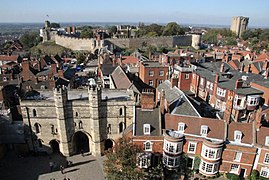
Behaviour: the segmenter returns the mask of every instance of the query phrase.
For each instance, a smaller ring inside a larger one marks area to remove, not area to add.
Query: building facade
[[[30,127],[30,130],[34,136],[28,139],[29,147],[36,151],[60,152],[65,155],[68,156],[78,153],[83,150],[85,152],[89,152],[96,156],[104,154],[105,150],[112,148],[115,139],[119,138],[126,127],[132,124],[134,113],[134,104],[132,91],[126,91],[102,90],[98,87],[89,87],[88,90],[71,90],[69,91],[64,88],[57,88],[53,91],[40,91],[40,94],[36,95],[32,95],[21,101],[21,107],[24,123]]]

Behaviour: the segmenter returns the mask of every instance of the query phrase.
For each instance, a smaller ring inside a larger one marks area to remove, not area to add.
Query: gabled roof
[[[112,73],[116,67],[117,66],[113,66],[112,64],[102,64],[101,69],[103,76],[109,76],[111,73],[112,75]]]
[[[157,87],[157,90],[161,93],[163,90],[164,92],[165,98],[169,104],[169,107],[171,114],[176,114],[189,116],[193,116],[200,117],[200,115],[190,102],[184,93],[179,89],[175,86],[172,88],[171,89],[171,84],[169,80],[165,80],[164,82]]]
[[[269,127],[261,127],[259,131],[257,131],[257,144],[261,145],[265,145],[265,142],[266,136],[269,136]]]
[[[17,61],[20,56],[18,55],[13,55],[9,56],[5,55],[0,55],[0,61]]]
[[[115,70],[112,72],[111,76],[116,87],[116,89],[128,89],[132,84],[132,82],[131,82],[126,74],[120,66],[117,66]]]

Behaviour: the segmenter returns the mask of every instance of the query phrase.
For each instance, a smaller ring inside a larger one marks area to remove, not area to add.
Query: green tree
[[[175,22],[171,22],[167,24],[164,28],[162,34],[164,36],[180,35],[183,35],[185,33],[183,28],[179,27],[181,26],[179,25]]]
[[[116,33],[117,31],[117,27],[116,26],[112,26],[108,28],[109,33],[112,35]]]
[[[129,142],[125,139],[119,139],[117,143],[114,145],[113,149],[108,152],[107,155],[107,160],[105,160],[104,165],[104,170],[107,174],[107,178],[115,180],[120,179],[142,179],[146,176],[145,172],[136,167],[136,154],[142,151],[136,146]]]
[[[193,167],[194,171],[199,172],[199,167],[201,162],[201,158],[199,156],[195,156],[194,161]]]
[[[81,32],[80,37],[83,38],[93,38],[93,33],[92,29],[83,29]]]
[[[25,34],[20,37],[19,40],[22,44],[24,48],[28,49],[32,47],[37,45],[40,41],[41,43],[41,40],[38,33],[32,32]]]
[[[50,26],[52,28],[60,28],[60,24],[58,23],[51,23]]]
[[[77,62],[78,65],[82,63],[84,63],[84,62],[86,58],[86,56],[82,53],[78,52],[76,56]]]

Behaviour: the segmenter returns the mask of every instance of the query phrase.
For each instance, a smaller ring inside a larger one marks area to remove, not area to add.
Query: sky
[[[245,16],[250,18],[249,22],[249,26],[269,27],[269,13],[268,9],[269,5],[269,0],[131,0],[133,1],[125,0],[41,0],[0,0],[1,9],[0,14],[0,22],[37,22],[42,23],[47,19],[53,22],[134,22],[159,23],[176,22],[180,24],[201,24],[224,25],[230,25],[233,16]]]

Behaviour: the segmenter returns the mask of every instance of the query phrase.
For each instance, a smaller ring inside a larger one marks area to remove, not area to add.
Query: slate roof
[[[241,142],[243,143],[252,144],[253,142],[253,124],[251,123],[244,123],[232,122],[229,124],[228,133],[228,138],[230,141],[234,141],[234,132],[237,130],[242,132],[242,137]]]
[[[116,66],[114,66],[111,64],[103,64],[101,67],[101,69],[103,76],[110,76],[108,75],[113,74],[111,73],[115,70]]]
[[[164,82],[157,87],[157,89],[159,92],[164,91],[165,99],[167,100],[171,114],[178,114],[183,115],[200,117],[200,115],[190,102],[184,93],[176,87],[171,88],[171,84],[169,80],[165,80]]]
[[[148,136],[150,135],[144,135],[143,130],[143,125],[146,124],[150,124],[151,126],[150,131],[151,129],[150,136],[159,136],[161,135],[161,125],[160,116],[160,112],[159,108],[152,109],[154,110],[152,111],[144,111],[140,108],[136,108],[135,125],[136,125],[135,130],[135,136]]]
[[[169,67],[166,65],[164,65],[156,61],[143,61],[143,63],[142,64],[146,67]]]
[[[57,63],[53,60],[52,60],[50,56],[47,55],[44,57],[43,58],[45,61],[47,65],[55,64]]]

